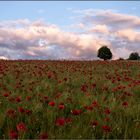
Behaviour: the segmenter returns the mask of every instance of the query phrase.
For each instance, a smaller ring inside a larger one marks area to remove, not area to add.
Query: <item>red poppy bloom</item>
[[[16,111],[12,109],[8,109],[6,113],[8,115],[6,116],[13,117],[16,115]]]
[[[24,108],[20,107],[19,106],[18,110],[21,114],[22,113],[25,111]]]
[[[54,105],[55,107],[55,102],[51,101],[50,103],[49,101],[49,105],[53,107]]]
[[[129,96],[133,96],[133,94],[129,92],[124,92],[125,95]]]
[[[110,121],[110,119],[108,118],[104,118],[105,123],[106,122]]]
[[[62,104],[59,104],[58,108],[60,109],[64,109],[66,107]]]
[[[92,127],[94,127],[94,128],[99,124],[98,121],[94,121],[92,122],[91,123]]]
[[[58,118],[55,122],[55,123],[57,126],[61,126],[65,125],[65,119],[63,118]]]
[[[106,108],[105,110],[105,114],[110,114],[111,112],[109,108]]]
[[[47,101],[48,101],[48,96],[44,96],[44,100]]]
[[[59,105],[64,105],[64,103],[62,102],[60,102]]]
[[[65,120],[67,124],[73,123],[72,122],[72,118],[66,118]]]
[[[64,80],[65,81],[69,80],[65,77]]]
[[[32,111],[27,109],[26,111],[25,109],[25,113],[28,115],[29,115],[33,112]]]
[[[42,132],[41,134],[40,132],[39,139],[48,139],[48,134],[46,132]]]
[[[82,112],[82,110],[74,109],[76,110],[72,110],[72,114],[75,115],[80,115]]]
[[[18,133],[16,131],[12,130],[9,132],[9,135],[10,139],[18,139]]]
[[[88,86],[84,84],[85,85],[81,85],[81,91],[86,92],[87,92],[87,90]]]
[[[96,83],[94,83],[91,85],[93,89],[94,88],[96,87]]]
[[[48,75],[48,79],[51,79],[53,76],[54,78],[54,76],[53,72],[48,72],[47,77]]]
[[[31,96],[27,96],[26,99],[28,101],[32,100],[31,99]]]
[[[58,80],[59,85],[61,82],[62,84],[62,80]]]
[[[127,103],[126,101],[121,104],[125,107],[129,106],[128,105],[128,101]]]
[[[9,95],[9,93],[4,93],[3,95],[4,97],[8,97]]]
[[[91,105],[86,108],[91,111],[94,109],[93,105]]]
[[[73,102],[71,97],[69,97],[65,100],[68,100],[66,101],[72,103]]]
[[[92,105],[93,103],[93,106],[97,107],[98,106],[97,101],[93,101]]]
[[[62,95],[62,93],[57,93],[55,97],[56,98],[60,98]]]
[[[109,131],[110,133],[111,129],[109,126],[105,125],[102,126],[103,131],[108,133]]]
[[[20,123],[16,126],[16,127],[18,131],[26,131],[26,125],[22,122]]]
[[[16,100],[16,102],[21,102],[21,97],[18,97],[14,100]]]
[[[83,106],[84,109],[88,109],[88,106],[86,105]]]

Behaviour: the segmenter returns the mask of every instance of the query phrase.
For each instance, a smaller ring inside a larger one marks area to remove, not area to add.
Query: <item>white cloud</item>
[[[0,56],[10,59],[52,59],[63,58],[72,59],[70,58],[77,59],[88,59],[97,58],[97,51],[102,45],[106,45],[110,48],[113,53],[115,59],[119,57],[123,57],[127,58],[132,51],[136,51],[140,52],[139,46],[140,40],[140,32],[138,29],[140,25],[140,18],[137,16],[130,15],[118,13],[114,11],[110,10],[105,11],[101,10],[96,10],[88,9],[86,10],[75,10],[74,12],[78,14],[79,18],[71,27],[75,29],[75,32],[70,31],[66,31],[62,29],[58,26],[54,24],[50,24],[41,19],[35,21],[31,21],[27,19],[23,19],[8,21],[4,21],[0,22],[0,50],[1,48]]]
[[[107,35],[108,33],[109,35],[109,28],[105,25],[99,25],[101,24],[97,25],[89,30],[90,32],[97,33],[102,33]]]
[[[4,56],[0,56],[0,59],[7,60],[8,60],[8,58]]]
[[[128,40],[132,42],[139,41],[140,41],[140,32],[136,31],[133,29],[123,29],[125,30],[120,30],[117,32],[116,33],[119,38],[123,38]]]

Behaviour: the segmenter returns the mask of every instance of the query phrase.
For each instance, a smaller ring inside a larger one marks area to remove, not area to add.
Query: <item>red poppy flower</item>
[[[127,103],[126,101],[121,104],[125,107],[129,106],[128,105],[128,101]]]
[[[55,107],[55,102],[51,101],[50,103],[49,101],[49,105],[53,107],[54,105]]]
[[[98,121],[94,121],[92,122],[91,123],[92,127],[94,127],[94,128],[99,124]]]
[[[8,109],[6,113],[8,117],[14,117],[16,115],[16,111],[12,109]]]
[[[103,131],[107,133],[111,131],[111,128],[109,126],[105,125],[102,126]]]
[[[47,101],[48,101],[48,96],[44,96],[44,100]]]
[[[18,133],[16,131],[12,130],[9,132],[9,135],[10,139],[18,139]]]
[[[3,95],[4,97],[8,97],[9,95],[9,93],[4,93]]]
[[[39,139],[48,139],[48,134],[46,132],[42,132],[41,134],[40,132]]]
[[[93,105],[91,105],[86,108],[91,111],[94,109]]]
[[[73,102],[71,97],[69,97],[65,100],[68,100],[66,101],[72,103]]]
[[[59,85],[61,82],[62,84],[62,80],[58,80]]]
[[[65,119],[63,118],[58,118],[55,122],[55,123],[57,126],[61,126],[65,125]]]
[[[87,92],[87,90],[88,86],[84,84],[85,85],[81,85],[81,91],[86,92]]]
[[[96,86],[96,83],[94,83],[90,86],[93,88],[97,87]]]
[[[133,94],[129,92],[126,92],[125,90],[124,94],[128,96],[133,96]]]
[[[47,77],[48,75],[48,79],[50,79],[54,77],[54,73],[50,71],[49,73],[48,71]]]
[[[31,96],[27,96],[26,99],[28,101],[32,100],[31,99]]]
[[[24,108],[20,107],[19,106],[18,110],[21,114],[22,113],[25,111]]]
[[[67,124],[73,123],[72,122],[72,118],[66,118],[65,120]]]
[[[26,125],[22,122],[20,123],[16,126],[16,127],[18,131],[26,131]]]
[[[105,109],[105,114],[107,114],[107,115],[111,113],[110,109],[108,108]]]
[[[62,93],[57,93],[55,97],[56,98],[60,98],[62,95]]]
[[[18,97],[14,100],[16,100],[16,102],[21,102],[21,97]]]
[[[25,109],[25,113],[28,115],[29,115],[33,112],[32,111],[27,109],[26,111]]]
[[[66,107],[62,104],[59,104],[58,108],[60,109],[64,109]]]
[[[105,123],[106,122],[110,121],[110,119],[108,118],[104,118]]]
[[[60,102],[59,105],[64,105],[64,103],[62,102]]]
[[[75,115],[80,115],[82,112],[82,110],[74,109],[76,110],[72,110],[72,114]]]
[[[93,106],[97,107],[98,106],[97,101],[93,101],[92,105],[93,103]]]
[[[65,81],[69,80],[65,77],[64,80]]]

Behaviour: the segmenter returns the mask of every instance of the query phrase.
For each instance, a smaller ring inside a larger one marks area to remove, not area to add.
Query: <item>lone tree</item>
[[[112,58],[112,54],[110,50],[107,46],[102,46],[98,51],[97,57],[101,58],[102,59],[107,60]]]
[[[129,57],[128,60],[139,60],[139,58],[140,58],[138,53],[136,52],[132,52]]]

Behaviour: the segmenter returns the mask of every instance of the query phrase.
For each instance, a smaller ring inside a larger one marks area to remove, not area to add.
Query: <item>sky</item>
[[[109,47],[113,54],[113,59],[124,58],[128,58],[130,53],[134,52],[138,52],[140,54],[140,1],[10,1],[0,1],[0,59],[74,59],[79,60],[88,59],[97,59],[97,52],[100,47],[104,45]]]

